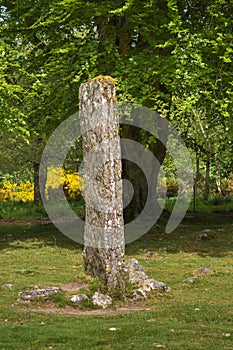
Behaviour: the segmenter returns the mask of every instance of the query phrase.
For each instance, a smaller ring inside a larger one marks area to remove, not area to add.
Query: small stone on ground
[[[188,278],[187,277],[184,281],[183,279],[183,282],[192,284],[193,282],[194,284],[195,278],[196,280],[197,276],[192,276]]]
[[[28,301],[32,300],[39,297],[43,297],[45,298],[49,296],[57,293],[60,289],[57,287],[48,287],[41,289],[27,290],[24,292],[19,292],[18,294],[21,299],[21,300]]]
[[[4,284],[3,283],[2,288],[10,288],[10,290],[13,286],[13,284],[6,283],[8,284]]]
[[[198,269],[198,271],[197,269],[195,273],[198,275],[204,275],[211,274],[212,272],[212,270],[208,267],[202,267]]]
[[[79,304],[84,300],[88,300],[88,297],[84,294],[76,294],[78,295],[73,295],[68,297],[69,301],[70,300],[75,304]]]

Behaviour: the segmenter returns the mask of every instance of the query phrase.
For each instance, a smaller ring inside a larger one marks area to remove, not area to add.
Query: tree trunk
[[[39,171],[40,163],[39,163],[35,161],[33,164],[34,178],[34,203],[37,205],[39,205],[42,201],[40,190],[39,181]]]
[[[207,150],[206,157],[206,161],[205,178],[205,185],[204,198],[205,202],[208,202],[210,189],[210,152],[208,147]]]
[[[195,213],[197,210],[197,203],[198,187],[198,183],[200,171],[199,168],[199,155],[197,151],[196,152],[196,165],[194,183],[193,191],[194,196],[193,209]]]
[[[122,196],[121,167],[121,154],[120,149],[119,126],[115,93],[115,87],[113,79],[109,77],[100,76],[82,85],[79,92],[80,106],[80,126],[83,139],[83,148],[85,183],[85,190],[86,214],[84,236],[84,266],[87,273],[99,278],[107,285],[108,291],[112,295],[117,293],[122,294],[124,289],[123,264],[125,247]]]
[[[215,160],[216,176],[216,182],[217,192],[218,194],[222,194],[221,185],[221,175],[220,162],[217,155],[215,155]]]
[[[126,223],[129,222],[139,215],[145,205],[148,193],[147,182],[144,174],[142,170],[134,163],[126,159],[122,159],[123,178],[128,180],[132,184],[134,191],[133,197],[130,202],[126,207],[124,202],[124,219]],[[122,138],[133,140],[139,143],[141,143],[140,129],[133,125],[123,124],[122,127]],[[132,148],[130,152],[134,152]],[[139,157],[141,155],[136,155]],[[138,152],[136,149],[135,152]]]
[[[35,148],[36,146],[35,151],[33,163],[33,167],[34,185],[34,202],[37,206],[38,205],[42,203],[42,198],[45,198],[45,192],[46,178],[47,174],[45,168],[43,172],[44,173],[40,172],[40,165],[41,157],[43,146],[43,142],[41,138],[38,138],[36,141]],[[40,192],[42,191],[43,193]]]
[[[134,190],[134,194],[132,199],[129,204],[124,210],[124,219],[126,223],[129,222],[138,216],[143,209],[147,200],[148,192],[148,185],[147,180],[142,170],[135,164],[127,160],[123,159],[123,178],[129,180],[133,186]],[[161,164],[162,164],[166,154],[166,145],[168,134],[168,128],[167,119],[157,119],[158,125],[157,124],[158,135],[159,139],[149,144],[149,149],[153,154],[158,161],[158,165],[155,167],[151,164],[150,174],[151,184],[154,184],[154,189],[156,188],[157,180]],[[122,137],[128,139],[136,141],[141,144],[142,140],[141,131],[138,127],[126,124],[122,124]],[[156,202],[156,198],[154,198],[154,204],[153,208],[160,206]],[[143,131],[146,135],[143,137],[149,138],[150,134],[144,131]],[[139,154],[138,155],[142,160],[145,155]],[[137,148],[134,152],[138,152]],[[148,213],[149,217],[152,213]],[[133,152],[132,148],[130,152]]]

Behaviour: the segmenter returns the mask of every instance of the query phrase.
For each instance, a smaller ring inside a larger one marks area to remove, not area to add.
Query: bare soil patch
[[[68,306],[64,308],[52,307],[45,307],[31,308],[33,309],[28,308],[27,311],[43,313],[48,314],[67,315],[76,316],[102,316],[115,315],[128,313],[140,311],[150,311],[154,308],[150,307],[142,307],[134,306],[122,307],[114,309],[106,309],[86,310],[82,310],[74,308]]]
[[[50,224],[51,222],[52,221],[48,218],[44,218],[26,219],[22,219],[10,218],[8,219],[0,219],[0,224],[18,225],[27,225],[44,224]]]
[[[59,286],[60,289],[66,292],[74,292],[80,290],[81,288],[85,288],[87,287],[87,283],[77,282],[70,282],[72,283],[65,284],[61,286]]]

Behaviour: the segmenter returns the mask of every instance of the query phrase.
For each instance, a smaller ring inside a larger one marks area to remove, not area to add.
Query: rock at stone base
[[[27,301],[29,301],[39,297],[45,298],[49,296],[57,293],[60,289],[61,288],[55,287],[46,287],[46,288],[30,290],[26,290],[25,292],[19,292],[18,294],[22,300]]]
[[[103,294],[99,292],[95,292],[94,296],[93,294],[92,300],[93,304],[101,307],[105,309],[106,308],[110,305],[112,304],[112,298],[110,296]]]
[[[147,297],[146,291],[144,289],[140,288],[139,288],[133,292],[132,300],[133,299],[135,301],[143,299],[146,299]]]
[[[133,294],[132,299],[135,301],[148,298],[147,297],[147,292],[152,292],[158,290],[166,292],[171,292],[171,288],[166,286],[163,282],[159,282],[153,279],[147,279],[143,281],[142,280],[141,287],[134,291]]]
[[[166,285],[162,282],[157,281],[153,279],[148,279],[144,280],[141,284],[142,289],[145,291],[151,292],[149,291],[153,290],[164,290],[166,289]]]
[[[89,298],[84,294],[76,294],[78,295],[73,295],[68,297],[68,299],[72,301],[72,302],[76,304],[80,304],[83,300],[87,300]]]
[[[159,290],[167,292],[171,292],[171,288],[166,286],[163,282],[160,282],[153,279],[148,279],[148,277],[143,268],[139,263],[137,259],[133,258],[132,259],[126,260],[124,263],[124,270],[128,275],[128,281],[132,284],[136,284],[140,286],[140,288],[136,289],[133,293],[132,300],[134,301],[147,298],[147,292],[152,292],[156,290]]]
[[[137,259],[133,258],[132,259],[126,260],[124,264],[124,269],[127,274],[128,272],[128,279],[130,283],[135,284],[139,284],[146,279],[147,279],[147,276],[143,268],[139,263]]]

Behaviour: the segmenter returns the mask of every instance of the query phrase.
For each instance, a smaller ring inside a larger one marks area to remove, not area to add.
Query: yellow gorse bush
[[[62,186],[67,197],[72,200],[79,198],[81,194],[84,189],[84,178],[78,174],[78,172],[71,173],[67,173],[61,168],[50,168],[48,170],[45,191],[48,200],[50,195],[56,196],[56,191],[57,193],[59,187]],[[17,184],[7,180],[0,183],[0,201],[15,200],[25,202],[29,201],[33,201],[34,197],[34,193],[33,184],[29,180],[24,183]]]
[[[46,195],[48,200],[50,196],[51,195],[56,196],[56,193],[60,186],[63,186],[64,191],[68,198],[72,200],[76,199],[80,197],[81,193],[84,189],[84,178],[77,173],[79,172],[75,172],[71,173],[65,172],[65,170],[61,168],[52,168],[52,167],[48,169],[46,185]]]
[[[75,199],[76,197],[81,195],[81,194],[84,190],[84,178],[81,176],[80,176],[78,172],[74,172],[76,173],[72,173],[68,174],[64,173],[62,178],[64,186],[64,190],[66,190],[69,198],[71,199]]]
[[[0,193],[0,200],[4,201],[11,200],[16,200],[24,202],[28,201],[32,201],[34,197],[34,193],[33,186],[30,181],[26,181],[26,183],[17,184],[9,181],[5,181],[1,184]]]

